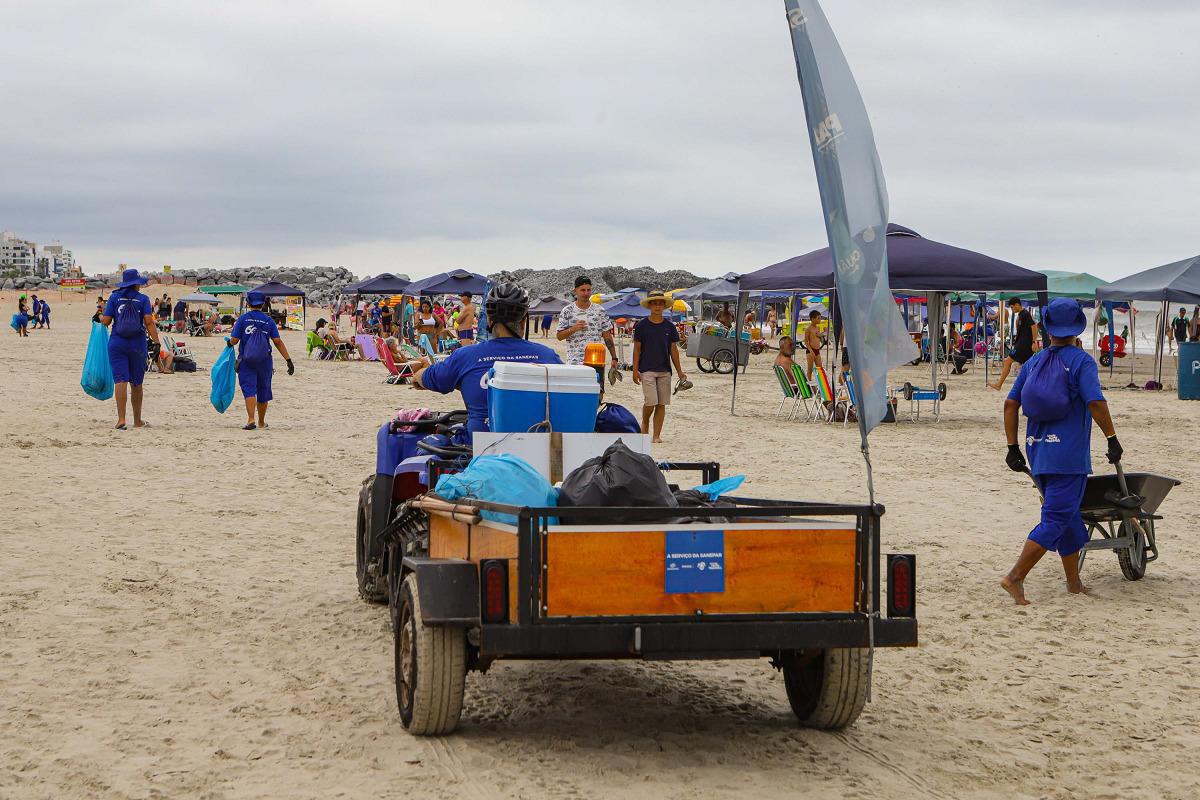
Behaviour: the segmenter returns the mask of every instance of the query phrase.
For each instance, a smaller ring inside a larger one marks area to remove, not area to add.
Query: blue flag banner
[[[828,239],[835,263],[835,281],[851,369],[848,379],[855,385],[862,449],[867,453],[867,435],[885,416],[888,370],[913,360],[918,355],[889,288],[886,237],[888,206],[886,187],[865,105],[838,42],[817,0],[784,0],[799,79]]]

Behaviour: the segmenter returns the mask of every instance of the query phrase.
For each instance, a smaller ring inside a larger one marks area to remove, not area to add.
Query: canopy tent
[[[386,272],[372,278],[364,280],[343,288],[342,294],[384,294],[389,295],[405,293],[412,281],[405,277]]]
[[[1047,276],[1047,288],[1046,293],[1048,297],[1066,297],[1083,301],[1094,301],[1097,289],[1108,285],[1108,281],[1085,272],[1080,273],[1058,270],[1037,270]],[[1036,292],[1000,292],[995,295],[1000,299],[1005,300],[1013,296],[1023,300],[1036,299]]]
[[[286,303],[284,326],[289,328],[303,330],[306,324],[306,308],[305,291],[276,281],[270,281],[257,287],[247,290],[247,292],[257,292],[267,297],[300,298],[298,310],[293,303]],[[297,309],[299,319],[295,319]]]
[[[719,278],[685,289],[676,291],[672,294],[673,299],[681,299],[689,302],[708,300],[719,302],[737,302],[739,287],[737,274],[731,272]]]
[[[236,316],[240,310],[240,298],[249,288],[239,284],[224,284],[197,287],[199,292],[218,297],[218,314],[224,323],[226,317]]]
[[[228,295],[245,293],[249,288],[238,284],[229,284],[227,285],[218,285],[202,286],[198,287],[198,291],[212,295]]]
[[[469,292],[474,295],[484,295],[489,285],[488,277],[460,269],[456,269],[431,276],[414,282],[408,285],[404,293],[411,296],[428,296],[446,294],[456,295]]]
[[[183,296],[179,300],[185,303],[200,303],[212,305],[220,305],[220,299],[214,295],[201,292],[197,292]]]
[[[1115,303],[1126,301],[1151,301],[1161,303],[1157,323],[1155,354],[1155,374],[1157,385],[1162,386],[1163,340],[1165,336],[1170,304],[1176,303],[1194,305],[1200,304],[1200,255],[1176,262],[1146,270],[1113,282],[1096,290],[1095,299],[1104,303],[1109,321],[1109,336],[1114,332],[1113,307]],[[1133,379],[1134,359],[1130,358],[1131,379],[1130,386],[1135,385]],[[1134,323],[1134,314],[1131,308],[1130,325],[1132,330]],[[1131,334],[1131,340],[1137,338]]]
[[[890,222],[887,228],[889,284],[893,291],[949,292],[958,291],[992,292],[1009,291],[1047,291],[1046,275],[989,256],[927,239],[908,228]],[[741,276],[740,290],[826,291],[835,288],[833,262],[830,248],[826,247]]]
[[[571,301],[551,295],[542,297],[530,306],[529,313],[532,316],[536,316],[550,314],[557,314]]]
[[[642,297],[638,294],[627,294],[618,299],[604,304],[603,308],[610,318],[615,319],[622,318],[639,320],[650,316],[650,309],[640,306]]]

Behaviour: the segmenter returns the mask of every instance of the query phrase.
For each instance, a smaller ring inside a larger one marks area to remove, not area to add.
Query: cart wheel
[[[734,366],[734,354],[732,350],[723,348],[714,352],[711,358],[713,371],[719,374],[729,374],[733,372]]]
[[[1106,352],[1101,354],[1100,359],[1100,365],[1106,367],[1111,366],[1112,362],[1112,356]]]
[[[356,528],[356,576],[358,588],[361,597],[368,602],[382,602],[387,600],[386,587],[380,564],[370,562],[368,557],[369,511],[365,504],[360,503]],[[374,478],[372,477],[365,491],[369,497]]]
[[[803,726],[823,729],[839,729],[855,721],[864,707],[870,683],[869,670],[869,651],[861,648],[842,648],[788,653],[783,659],[782,668],[788,698],[793,711]]]
[[[1131,535],[1133,543],[1130,547],[1116,551],[1121,570],[1125,578],[1131,581],[1139,580],[1144,576],[1146,568],[1146,539],[1143,533],[1130,521],[1122,522],[1119,532],[1121,536]]]
[[[904,382],[902,389],[902,395],[905,400],[911,401],[914,390],[914,388],[911,382]]]
[[[459,627],[428,627],[423,623],[415,575],[409,574],[401,584],[397,623],[394,627],[395,657],[395,686],[402,724],[413,735],[438,735],[450,733],[455,729],[461,715],[465,690],[466,658],[465,632]]]
[[[937,385],[939,400],[945,400],[947,395],[947,387],[946,383],[942,382]]]
[[[696,358],[697,368],[702,372],[708,374],[714,372],[710,362],[706,363],[707,359]]]

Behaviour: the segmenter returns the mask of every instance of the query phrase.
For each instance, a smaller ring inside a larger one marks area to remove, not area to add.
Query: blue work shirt
[[[1064,367],[1063,380],[1067,381],[1070,400],[1069,412],[1063,418],[1049,422],[1040,422],[1028,419],[1026,429],[1026,452],[1031,472],[1035,475],[1052,474],[1088,474],[1092,473],[1090,442],[1092,420],[1088,407],[1089,402],[1104,400],[1096,363],[1088,353],[1073,346],[1056,347],[1060,361]],[[1042,350],[1024,364],[1007,398],[1019,402],[1026,378],[1038,360],[1045,357],[1049,350]]]
[[[238,338],[239,358],[246,363],[258,363],[271,361],[271,341],[280,336],[277,324],[265,313],[255,309],[238,316],[231,333],[231,338]]]
[[[488,431],[488,390],[484,384],[488,372],[496,361],[508,361],[547,364],[562,364],[560,357],[549,347],[517,337],[491,338],[483,343],[457,348],[448,359],[428,367],[421,375],[421,384],[426,388],[445,395],[456,389],[461,392],[468,412],[467,428],[471,432]]]
[[[149,297],[133,288],[115,290],[107,299],[103,315],[113,319],[112,335],[121,338],[131,339],[136,342],[140,340],[140,346],[145,346],[146,335],[143,323],[145,316],[154,314],[153,306]],[[137,326],[137,332],[129,335],[122,334],[118,329],[123,307],[129,303],[136,303],[136,308],[129,311],[130,314],[136,312]]]

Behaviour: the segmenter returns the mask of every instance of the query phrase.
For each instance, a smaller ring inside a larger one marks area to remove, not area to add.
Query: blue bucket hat
[[[1086,327],[1087,323],[1085,314],[1077,301],[1069,298],[1055,298],[1043,309],[1042,320],[1043,325],[1050,335],[1057,338],[1072,338],[1078,336]]]
[[[256,291],[247,292],[246,299],[248,305],[253,306],[263,305],[265,302],[265,296],[263,293]]]
[[[118,288],[127,288],[133,286],[146,284],[149,279],[142,277],[137,268],[128,268],[123,271],[121,281],[118,285]]]

